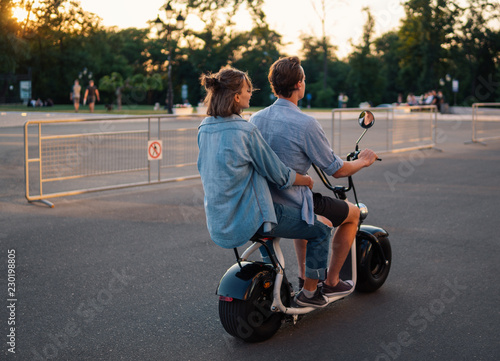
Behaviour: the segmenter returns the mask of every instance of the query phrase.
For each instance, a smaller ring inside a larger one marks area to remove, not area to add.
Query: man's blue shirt
[[[265,140],[275,152],[284,164],[293,169],[300,174],[306,174],[313,163],[323,170],[328,175],[332,175],[343,166],[343,162],[333,151],[319,122],[314,118],[302,112],[294,103],[284,99],[277,99],[274,104],[256,113],[251,117],[250,122],[257,126]],[[312,191],[306,187],[293,187],[286,189],[279,189],[270,184],[271,192],[274,202],[301,208],[303,219],[311,225],[314,221],[314,209]]]

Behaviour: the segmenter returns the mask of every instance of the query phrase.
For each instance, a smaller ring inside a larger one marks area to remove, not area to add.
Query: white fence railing
[[[147,116],[145,117],[111,118],[96,120],[76,120],[28,121],[24,127],[26,197],[29,202],[40,201],[53,206],[47,199],[57,197],[75,195],[90,192],[190,179],[199,177],[196,167],[198,153],[197,140],[197,127],[179,128],[170,123],[177,116]],[[154,145],[153,158],[148,157],[150,143],[155,140],[159,143]],[[192,119],[197,125],[199,121],[195,115]]]
[[[363,139],[363,143],[376,152],[380,153],[387,152],[398,152],[416,149],[430,148],[435,147],[437,115],[437,108],[434,106],[397,106],[399,107],[375,108],[341,108],[332,110],[332,147],[335,153],[342,156],[353,150],[352,148],[356,139],[347,141],[343,134],[350,133],[357,134],[351,130],[359,126],[357,122],[358,116],[362,110],[369,110],[374,113],[376,125],[367,133]]]
[[[479,142],[496,139],[500,139],[500,107],[500,103],[474,103],[472,106],[472,142]]]

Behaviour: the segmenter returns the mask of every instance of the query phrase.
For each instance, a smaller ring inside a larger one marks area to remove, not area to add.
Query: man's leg
[[[332,249],[327,276],[326,284],[329,288],[337,286],[340,280],[339,274],[355,238],[359,221],[359,208],[350,202],[340,200],[314,193],[315,214],[320,214],[327,218],[337,228],[331,245]],[[304,240],[294,240],[299,268],[299,278],[304,279],[304,271],[305,249],[307,242]],[[351,286],[347,284],[343,286],[340,284],[341,292],[345,291],[342,289]],[[332,292],[337,290],[329,290]]]
[[[356,236],[359,220],[360,212],[358,207],[351,203],[347,202],[349,208],[349,212],[347,217],[341,225],[335,231],[332,243],[332,250],[326,282],[325,283],[329,286],[335,286],[339,283],[340,279],[339,277],[340,271],[346,259],[353,242]]]

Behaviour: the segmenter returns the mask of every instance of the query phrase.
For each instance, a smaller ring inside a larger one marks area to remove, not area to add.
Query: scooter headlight
[[[358,203],[357,205],[360,210],[360,221],[362,221],[367,217],[368,213],[368,209],[366,205],[362,203]]]

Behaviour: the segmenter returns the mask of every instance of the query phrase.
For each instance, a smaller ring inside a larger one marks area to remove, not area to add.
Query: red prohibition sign
[[[148,151],[151,158],[154,159],[158,159],[161,155],[162,149],[161,144],[157,141],[150,143],[149,149]]]

